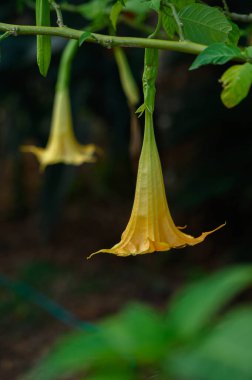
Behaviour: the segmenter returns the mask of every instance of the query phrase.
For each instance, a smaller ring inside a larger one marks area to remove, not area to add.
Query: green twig
[[[224,10],[226,13],[230,13],[230,11],[226,0],[222,0]]]
[[[235,21],[247,23],[251,23],[252,21],[252,13],[248,14],[240,14],[232,12],[228,12],[230,13],[225,13],[234,21]]]
[[[154,39],[152,38],[156,38],[156,37],[159,33],[160,29],[162,25],[162,15],[160,11],[158,14],[158,21],[155,29],[153,33],[150,34],[149,38]]]
[[[247,23],[251,23],[252,21],[252,13],[248,14],[240,14],[233,12],[231,12],[228,5],[226,0],[222,0],[224,10],[226,15],[228,16],[234,21],[242,22]]]
[[[14,30],[13,32],[9,31],[7,31],[0,36],[0,41],[4,40],[5,39],[11,35],[14,34]]]
[[[62,14],[60,5],[53,0],[48,0],[49,2],[49,3],[55,11],[57,16],[57,23],[59,27],[64,27],[63,17]]]
[[[132,37],[125,37],[105,35],[101,34],[91,33],[91,36],[87,38],[86,42],[99,44],[106,47],[120,46],[125,47],[146,48],[150,47],[151,48],[181,52],[192,54],[200,54],[207,46],[187,41],[169,41],[165,40],[144,38]],[[63,28],[59,27],[42,27],[23,25],[17,25],[2,23],[0,23],[0,31],[6,32],[7,31],[14,33],[15,30],[15,35],[44,35],[57,36],[72,39],[79,39],[83,32],[83,30],[79,30],[66,27]]]
[[[188,41],[170,41],[158,39],[131,37],[127,37],[113,36],[94,33],[91,33],[90,37],[87,38],[85,42],[90,43],[95,43],[105,47],[112,47],[116,46],[138,48],[152,48],[179,52],[198,55],[208,46]],[[6,32],[10,32],[10,35],[16,36],[23,35],[46,35],[62,37],[68,39],[74,39],[79,40],[83,33],[83,30],[74,29],[66,27],[42,27],[23,25],[0,23],[0,31]],[[239,57],[235,59],[235,61],[242,62],[247,62],[246,58]]]

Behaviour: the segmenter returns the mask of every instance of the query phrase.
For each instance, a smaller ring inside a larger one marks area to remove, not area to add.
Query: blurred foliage
[[[138,304],[131,304],[126,307],[117,315],[107,318],[97,324],[97,331],[93,333],[73,333],[61,338],[51,350],[24,379],[48,380],[63,379],[70,375],[75,375],[74,379],[142,379],[152,378],[156,379],[215,380],[249,380],[252,376],[251,352],[252,346],[252,307],[244,303],[230,309],[230,301],[234,298],[252,282],[252,266],[241,266],[227,269],[189,285],[174,298],[165,312],[160,313],[146,306]]]

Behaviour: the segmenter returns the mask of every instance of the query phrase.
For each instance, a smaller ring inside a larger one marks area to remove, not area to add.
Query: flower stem
[[[74,57],[78,49],[78,41],[74,40],[70,40],[64,49],[60,63],[58,75],[57,84],[56,86],[57,90],[62,90],[68,87],[69,87],[70,78],[71,70],[71,65]]]

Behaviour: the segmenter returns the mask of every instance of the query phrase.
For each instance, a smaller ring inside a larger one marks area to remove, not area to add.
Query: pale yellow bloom
[[[130,219],[126,228],[121,237],[121,241],[110,249],[103,249],[93,254],[101,252],[106,252],[120,256],[124,256],[151,253],[155,251],[166,251],[172,248],[181,248],[188,245],[192,246],[202,242],[211,233],[224,226],[222,225],[212,231],[204,232],[196,238],[181,231],[181,228],[175,226],[168,207],[165,191],[161,165],[155,139],[152,120],[152,114],[146,110],[145,112],[146,122],[144,140],[139,163],[134,203]]]
[[[79,144],[75,137],[72,124],[72,120],[70,100],[68,90],[67,88],[56,91],[54,103],[52,121],[50,134],[46,148],[41,148],[34,146],[25,146],[21,147],[21,151],[34,153],[39,161],[42,170],[48,165],[60,163],[79,165],[85,162],[96,162],[96,154],[101,152],[101,149],[92,144],[84,145]]]

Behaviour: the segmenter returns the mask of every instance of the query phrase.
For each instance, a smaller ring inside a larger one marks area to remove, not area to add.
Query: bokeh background
[[[169,206],[176,224],[188,226],[188,232],[194,235],[210,230],[226,221],[226,227],[212,235],[202,244],[198,246],[138,257],[120,258],[106,254],[97,255],[88,262],[85,257],[96,250],[111,246],[118,242],[130,215],[133,199],[137,165],[130,155],[130,114],[120,81],[112,50],[95,45],[84,44],[77,54],[73,67],[71,94],[75,133],[81,143],[93,142],[104,148],[105,154],[96,164],[85,164],[79,167],[59,165],[48,167],[44,173],[39,172],[38,164],[32,155],[20,153],[20,146],[29,143],[45,146],[49,132],[56,79],[60,55],[66,43],[63,39],[53,37],[53,52],[52,63],[46,80],[40,76],[36,64],[36,38],[27,36],[7,39],[1,43],[0,84],[0,250],[1,274],[14,281],[7,285],[2,278],[0,292],[1,378],[5,380],[14,379],[27,370],[48,348],[61,333],[69,331],[69,327],[43,309],[43,305],[36,304],[18,286],[21,282],[34,290],[42,293],[73,313],[79,319],[93,322],[113,313],[132,300],[148,303],[161,310],[178,290],[189,282],[232,264],[251,263],[251,219],[252,197],[251,111],[252,95],[235,108],[227,111],[220,100],[221,85],[218,81],[223,71],[223,67],[205,67],[193,72],[187,71],[194,57],[180,53],[161,52],[155,117],[156,135],[162,162]],[[13,1],[6,1],[0,5],[0,19],[4,22],[34,24],[34,11]],[[140,87],[143,67],[143,50],[127,48],[126,53],[136,80]],[[68,26],[82,27],[83,19],[66,12],[63,19]],[[229,2],[233,11],[248,13],[249,1]],[[142,34],[122,25],[117,33],[128,35]]]

